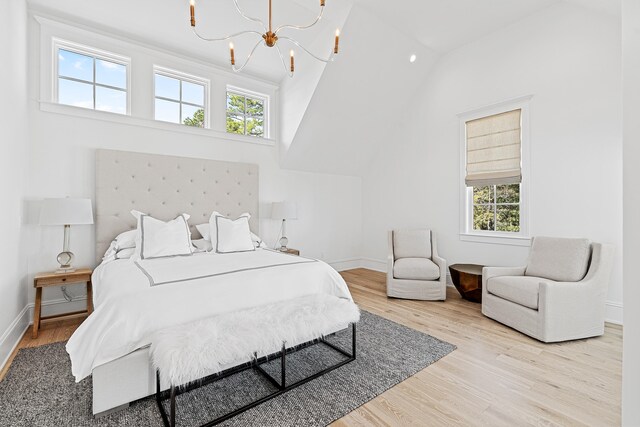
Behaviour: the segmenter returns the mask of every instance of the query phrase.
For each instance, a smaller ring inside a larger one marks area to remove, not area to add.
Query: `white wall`
[[[8,0],[0,2],[0,57],[5,59],[0,71],[0,140],[0,193],[2,197],[2,209],[0,209],[0,223],[2,227],[3,243],[0,247],[1,272],[0,279],[0,369],[24,329],[26,318],[18,316],[25,306],[27,298],[26,275],[26,262],[21,253],[23,245],[22,221],[23,201],[22,195],[27,166],[26,162],[28,142],[27,111],[27,63],[26,46],[27,30],[26,3],[22,0]]]
[[[386,230],[394,227],[428,226],[437,231],[440,251],[449,263],[472,262],[493,265],[516,265],[525,263],[528,247],[465,242],[459,239],[459,113],[524,95],[534,95],[531,104],[531,141],[530,230],[532,235],[581,236],[616,245],[617,252],[609,295],[609,318],[621,322],[622,280],[622,198],[620,25],[615,19],[580,7],[560,3],[445,55],[434,67],[423,86],[415,89],[416,97],[407,107],[404,122],[388,124],[392,131],[381,136],[380,149],[363,179],[363,252],[370,265],[384,267],[381,263],[386,258]]]
[[[224,89],[227,82],[272,95],[272,107],[277,113],[278,103],[277,88],[255,80],[224,73],[174,55],[102,35],[89,35],[78,29],[46,24],[43,28],[33,19],[31,25],[31,49],[35,66],[31,68],[31,96],[42,100],[29,105],[32,131],[30,164],[31,178],[26,193],[33,219],[37,218],[38,200],[47,197],[94,197],[94,156],[96,148],[103,148],[254,163],[260,166],[260,235],[270,244],[275,243],[280,223],[269,219],[271,202],[286,199],[298,202],[299,219],[288,222],[289,247],[300,248],[303,255],[321,258],[339,267],[350,265],[350,261],[361,254],[361,178],[288,171],[280,168],[278,158],[278,145],[272,142],[258,143],[232,139],[223,132],[187,129],[179,125],[157,124],[152,120],[153,87],[151,77],[154,63],[212,79],[212,128],[224,130]],[[48,37],[52,35],[88,44],[117,53],[126,53],[132,60],[132,118],[117,117],[48,103],[49,91]],[[39,271],[55,268],[55,258],[62,243],[62,228],[50,227],[36,228],[30,244],[28,277]],[[72,249],[76,255],[78,265],[94,265],[94,247],[93,226],[72,227]],[[43,298],[47,301],[60,301],[59,288],[46,289]],[[43,310],[60,310],[62,304],[46,306]],[[80,285],[70,291],[75,295],[84,294]],[[42,37],[44,50],[40,51]]]
[[[636,0],[623,0],[623,73],[624,95],[623,101],[624,115],[623,133],[624,175],[624,297],[625,305],[623,339],[623,380],[622,403],[622,426],[640,426],[640,353],[640,282],[637,270],[637,264],[640,257],[640,222],[640,193],[637,188],[640,181],[640,170],[637,165],[640,160],[640,90],[640,15],[640,3]]]

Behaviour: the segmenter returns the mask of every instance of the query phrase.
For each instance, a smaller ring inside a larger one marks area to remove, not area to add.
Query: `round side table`
[[[483,265],[471,264],[454,264],[449,267],[452,281],[458,291],[463,298],[473,302],[481,303],[482,299],[482,273]]]

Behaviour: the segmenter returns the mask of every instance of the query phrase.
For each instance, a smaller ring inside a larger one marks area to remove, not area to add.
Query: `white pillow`
[[[203,238],[204,239],[200,239],[192,240],[193,245],[197,248],[196,252],[210,252],[212,249],[212,245],[210,241]]]
[[[195,226],[200,233],[203,239],[211,242],[210,227],[210,223],[202,223],[204,224],[199,224]],[[251,231],[251,238],[254,244],[254,248],[262,248],[267,246],[262,239],[257,235]],[[250,217],[249,213],[244,215],[249,215],[249,219]]]
[[[176,256],[192,255],[192,251],[191,234],[189,229],[188,220],[190,216],[187,214],[181,214],[174,219],[166,222],[157,219],[137,211],[130,212],[138,219],[138,224],[136,238],[136,250],[133,259],[147,259]]]
[[[103,257],[103,261],[107,261],[124,258],[129,258],[136,245],[136,238],[137,230],[133,229],[119,234],[111,243]]]
[[[234,220],[227,218],[215,211],[210,218],[210,226],[211,242],[217,253],[225,253],[251,251],[256,250],[252,240],[249,225],[250,214],[244,214]]]

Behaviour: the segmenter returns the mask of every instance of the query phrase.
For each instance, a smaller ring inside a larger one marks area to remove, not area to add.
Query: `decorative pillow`
[[[206,241],[211,241],[210,228],[210,223],[202,223],[204,224],[199,224],[195,226],[200,233],[203,239],[208,240]],[[259,248],[266,247],[266,245],[262,239],[257,235],[251,231],[251,238],[254,244],[254,248]],[[250,214],[242,214],[245,215],[249,215],[250,219]]]
[[[166,222],[152,217],[137,211],[130,212],[138,219],[138,224],[136,238],[136,251],[133,259],[148,259],[166,257],[191,255],[192,251],[191,234],[189,229],[188,220],[190,216],[187,214],[181,214],[174,219]]]
[[[526,276],[534,276],[562,282],[576,282],[582,280],[586,274],[588,269],[591,255],[591,245],[589,239],[573,238],[564,238],[536,237],[532,239],[532,243],[525,273]]]
[[[225,253],[251,251],[256,250],[252,239],[248,221],[251,216],[247,213],[242,215],[234,220],[223,216],[217,212],[213,212],[210,221],[210,226],[211,242],[217,253]]]
[[[192,240],[193,245],[195,246],[197,250],[195,251],[200,252],[208,252],[212,251],[212,245],[210,241],[203,238],[204,239],[200,239]]]

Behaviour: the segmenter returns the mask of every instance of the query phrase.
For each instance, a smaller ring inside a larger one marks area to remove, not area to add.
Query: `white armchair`
[[[388,234],[389,249],[387,275],[387,295],[391,297],[422,300],[446,300],[446,261],[438,256],[435,233],[427,229],[418,229],[416,230],[391,230]]]
[[[591,243],[586,239],[570,239],[539,237],[533,239],[527,267],[487,267],[483,268],[482,311],[484,315],[543,342],[554,342],[578,339],[602,335],[604,331],[605,302],[612,266],[614,246],[605,244]]]

